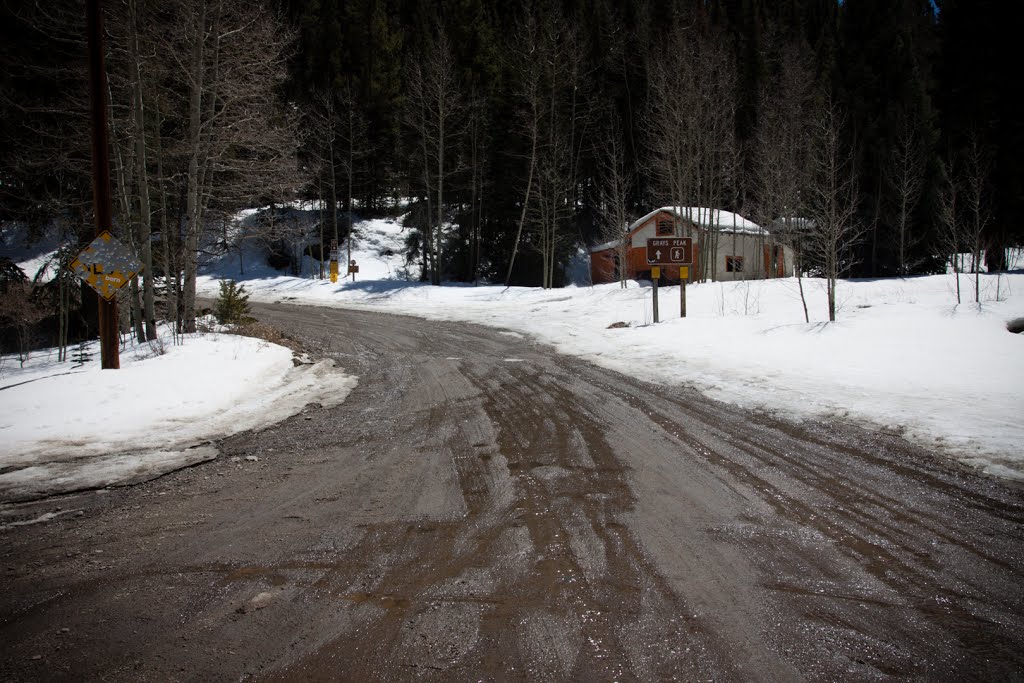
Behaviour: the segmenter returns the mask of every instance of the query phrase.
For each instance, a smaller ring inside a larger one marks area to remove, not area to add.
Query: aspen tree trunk
[[[349,99],[348,113],[349,131],[349,141],[347,175],[347,203],[346,201],[348,234],[347,239],[347,254],[346,273],[348,265],[351,263],[352,255],[353,225],[352,217],[353,207],[353,184],[355,147],[354,112],[354,103]],[[351,273],[351,277],[354,282],[355,279],[355,273]]]
[[[188,165],[187,214],[187,226],[184,250],[183,316],[184,332],[191,333],[196,331],[195,310],[196,281],[198,262],[198,250],[201,214],[200,174],[202,94],[204,78],[204,37],[206,22],[206,0],[200,0],[193,47],[189,108],[189,142],[190,152]]]
[[[157,336],[154,302],[154,279],[151,236],[151,216],[145,133],[145,124],[138,38],[137,0],[129,0],[130,25],[129,46],[129,58],[133,95],[133,115],[136,132],[136,167],[138,174],[139,202],[140,206],[139,229],[139,239],[140,255],[143,266],[143,307],[142,315],[145,322],[145,340],[154,340]]]
[[[440,258],[439,254],[443,220],[443,194],[444,172],[445,136],[445,123],[446,113],[445,98],[446,94],[444,87],[439,87],[437,93],[438,138],[437,171],[437,224],[431,242],[431,284],[440,286],[441,276],[439,269]]]
[[[135,223],[132,219],[132,205],[129,182],[133,169],[127,167],[122,147],[119,143],[120,139],[130,137],[123,133],[119,134],[116,128],[111,104],[108,119],[111,123],[114,139],[113,143],[115,180],[117,188],[117,197],[126,234],[122,236],[129,247],[136,247]],[[136,339],[140,344],[146,341],[142,323],[137,276],[132,276],[128,290],[129,307],[119,309],[122,332],[126,332],[133,327]],[[107,101],[113,102],[112,94]]]
[[[424,181],[427,210],[425,220],[426,228],[424,238],[423,250],[424,272],[421,277],[425,280],[427,275],[426,271],[430,270],[430,278],[433,283],[433,261],[432,254],[433,234],[432,223],[433,219],[432,194],[430,179],[429,160],[429,154],[427,136],[422,135],[422,146],[424,166]],[[426,127],[426,115],[423,111],[423,126]]]
[[[328,151],[330,160],[329,164],[330,168],[330,201],[329,210],[331,222],[333,239],[336,243],[340,245],[339,233],[337,215],[338,211],[337,202],[337,184],[334,155],[334,150],[333,129],[328,141]]]
[[[531,153],[530,166],[528,176],[528,180],[525,195],[512,252],[504,286],[508,287],[510,282],[512,272],[526,217],[526,213],[531,194],[537,154],[537,129],[535,125],[532,134]]]
[[[471,165],[472,169],[470,207],[470,228],[469,267],[471,280],[476,284],[477,278],[476,263],[479,246],[477,234],[477,215],[476,211],[477,197],[478,170],[478,129],[477,114],[474,110],[471,126]],[[475,88],[471,93],[471,100],[476,107]]]
[[[177,313],[177,291],[176,287],[178,268],[178,264],[172,258],[174,239],[169,228],[168,218],[167,195],[163,173],[163,157],[162,138],[160,132],[162,122],[159,116],[155,126],[155,143],[157,171],[157,185],[160,196],[160,225],[162,260],[165,284],[165,316],[167,320],[172,322],[175,331],[179,330],[179,319]],[[172,271],[175,275],[172,280]]]
[[[320,199],[319,203],[320,211],[319,227],[320,249],[320,260],[319,277],[321,280],[325,279],[324,255],[325,251],[324,232],[324,206],[322,182],[322,175],[318,181],[318,192]]]

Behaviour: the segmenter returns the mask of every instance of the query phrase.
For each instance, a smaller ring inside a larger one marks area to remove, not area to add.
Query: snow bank
[[[86,364],[57,363],[55,354],[35,355],[20,369],[16,358],[5,357],[0,375],[0,499],[22,499],[52,493],[145,480],[174,469],[215,457],[217,452],[207,441],[277,422],[299,412],[308,403],[331,405],[341,402],[356,382],[328,362],[293,367],[291,350],[253,338],[227,334],[188,335],[176,346],[165,329],[159,344],[133,346],[121,352],[121,370],[105,371],[99,369],[99,350],[94,343],[87,348],[92,357]]]

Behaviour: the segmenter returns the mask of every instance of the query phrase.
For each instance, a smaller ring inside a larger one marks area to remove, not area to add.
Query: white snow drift
[[[0,377],[0,500],[29,498],[44,494],[139,481],[216,456],[217,450],[206,442],[248,429],[267,426],[299,412],[307,403],[340,404],[356,382],[327,361],[294,367],[291,350],[253,338],[227,334],[186,335],[176,346],[165,329],[159,344],[133,346],[122,350],[120,371],[100,371],[99,351],[94,343],[88,349],[92,357],[86,364],[57,363],[54,354],[33,355],[21,369],[16,358],[6,357]]]

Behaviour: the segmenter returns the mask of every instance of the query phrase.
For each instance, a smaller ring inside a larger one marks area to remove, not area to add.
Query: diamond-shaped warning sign
[[[118,290],[142,269],[142,264],[131,250],[119,241],[108,231],[103,231],[78,255],[71,265],[76,274],[98,292],[100,296],[109,301],[115,296]]]

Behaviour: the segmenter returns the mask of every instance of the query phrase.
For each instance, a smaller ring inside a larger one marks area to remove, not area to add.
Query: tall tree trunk
[[[136,166],[138,173],[139,201],[140,205],[139,230],[139,240],[140,254],[143,265],[143,309],[142,313],[145,323],[145,340],[153,340],[157,337],[154,301],[154,279],[151,237],[151,216],[145,133],[145,126],[139,49],[138,44],[138,21],[136,0],[129,0],[130,24],[129,55],[133,95],[133,115],[136,131]]]
[[[201,213],[200,165],[201,145],[201,124],[204,65],[204,40],[206,17],[206,0],[199,0],[200,6],[196,24],[192,58],[192,75],[189,108],[189,139],[190,153],[188,166],[187,215],[187,227],[184,251],[183,314],[183,328],[186,333],[196,332],[196,281],[198,266],[198,253]]]
[[[145,342],[146,340],[142,318],[142,310],[140,302],[140,297],[139,278],[136,276],[131,279],[130,288],[132,321],[136,338],[140,344]]]
[[[444,212],[443,203],[445,137],[445,122],[446,112],[445,93],[443,88],[438,88],[437,110],[438,116],[438,137],[437,144],[438,148],[437,163],[437,222],[431,245],[431,257],[432,261],[431,274],[431,284],[436,285],[441,285],[440,262],[440,245],[442,234],[443,218]]]
[[[425,230],[423,238],[423,273],[421,273],[421,280],[427,280],[427,271],[431,271],[430,274],[431,281],[433,281],[432,265],[432,248],[433,236],[432,223],[433,219],[432,202],[432,193],[430,181],[428,146],[425,134],[422,138],[422,142],[424,165],[424,184],[425,190],[424,194],[427,204],[427,208],[426,215],[424,219]]]
[[[536,121],[534,121],[534,129],[532,132],[532,143],[529,174],[525,195],[509,265],[504,286],[508,288],[519,245],[529,203],[532,187],[537,155],[537,134]]]
[[[332,130],[328,144],[330,176],[330,194],[328,211],[330,215],[333,239],[335,243],[340,245],[340,240],[337,216],[338,211],[337,200],[337,181],[336,174],[334,150],[333,129]]]
[[[167,199],[167,191],[165,185],[163,171],[163,150],[160,129],[162,122],[159,116],[154,128],[155,134],[155,141],[157,180],[157,186],[160,197],[160,228],[163,268],[165,284],[165,316],[167,320],[173,322],[175,331],[179,329],[177,310],[177,292],[175,285],[177,278],[177,265],[176,260],[172,259],[172,254],[176,252],[172,246],[174,239],[169,227]],[[172,280],[172,272],[176,273]]]
[[[348,104],[349,142],[347,172],[347,197],[346,201],[347,231],[347,259],[346,270],[351,263],[352,257],[353,223],[352,219],[353,205],[353,183],[355,147],[354,115],[355,117],[354,104],[349,97]],[[355,273],[351,273],[351,279],[355,281]]]

